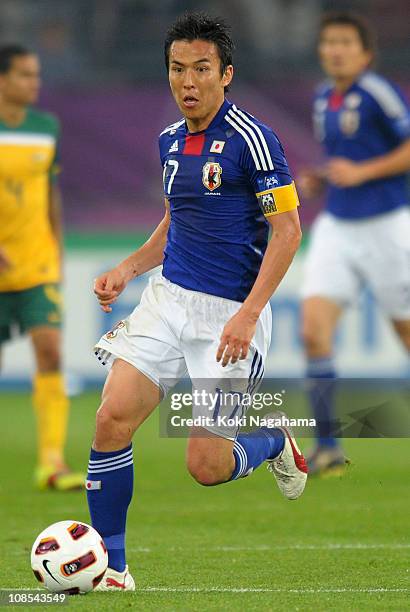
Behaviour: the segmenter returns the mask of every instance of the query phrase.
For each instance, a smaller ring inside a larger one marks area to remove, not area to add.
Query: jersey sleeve
[[[262,126],[257,126],[255,130],[247,133],[248,137],[245,141],[245,145],[243,157],[243,166],[253,188],[260,207],[265,217],[268,217],[295,209],[300,205],[294,182],[291,175],[282,145],[272,130]]]
[[[410,137],[410,106],[403,93],[397,86],[382,78],[374,78],[372,81],[369,77],[365,83],[367,91],[369,92],[377,106],[378,110],[378,118],[383,128],[399,142],[403,142]]]

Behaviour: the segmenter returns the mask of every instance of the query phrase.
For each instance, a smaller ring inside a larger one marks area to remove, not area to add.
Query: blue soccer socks
[[[125,534],[127,510],[131,500],[133,491],[133,458],[132,445],[121,450],[110,452],[101,452],[91,449],[86,486],[88,504],[93,527],[99,532],[103,539],[108,552],[108,567],[120,572],[124,571],[126,565],[125,556]]]
[[[254,432],[239,434],[234,444],[233,451],[235,462],[235,468],[230,480],[233,480],[247,476],[263,462],[269,459],[273,459],[281,453],[284,447],[285,441],[284,433],[280,429],[263,427]]]
[[[317,359],[309,359],[306,373],[309,385],[309,398],[316,423],[317,441],[319,447],[335,448],[339,442],[332,434],[336,424],[335,419],[335,387],[336,373],[333,360],[331,356]]]

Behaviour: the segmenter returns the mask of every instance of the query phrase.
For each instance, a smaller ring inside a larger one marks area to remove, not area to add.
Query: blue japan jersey
[[[226,100],[208,128],[201,132],[190,134],[183,119],[163,131],[159,139],[160,154],[163,167],[164,193],[170,204],[171,219],[163,263],[163,275],[172,282],[187,289],[206,293],[237,301],[244,301],[251,290],[259,270],[267,245],[269,225],[265,217],[290,210],[298,205],[296,193],[281,144],[273,131],[250,115]]]
[[[410,137],[410,112],[409,107],[402,94],[396,86],[372,72],[366,72],[342,95],[337,93],[330,82],[320,88],[315,99],[313,117],[315,133],[317,137],[323,144],[326,154],[330,157],[344,157],[358,162],[387,154]],[[335,216],[350,219],[357,219],[369,217],[390,211],[408,203],[406,175],[398,175],[367,182],[359,186],[346,188],[339,188],[330,184],[327,199],[327,210]]]

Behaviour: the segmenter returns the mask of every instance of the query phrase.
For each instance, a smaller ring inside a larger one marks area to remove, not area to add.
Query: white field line
[[[289,550],[307,551],[312,550],[334,551],[343,550],[377,550],[381,549],[388,550],[401,550],[410,549],[410,543],[375,544],[346,543],[348,544],[303,545],[298,545],[274,546],[264,545],[249,547],[222,546],[218,547],[198,547],[196,552],[259,552]],[[158,548],[136,547],[126,549],[128,553],[146,553],[144,554],[163,552],[185,552],[189,549],[182,547],[166,547]],[[12,550],[7,553],[12,556],[29,556],[30,552],[22,550]]]
[[[373,543],[369,544],[363,543],[333,543],[335,544],[313,545],[306,544],[284,545],[273,546],[263,545],[246,547],[236,546],[198,547],[196,552],[259,552],[285,550],[296,550],[301,551],[318,550],[327,551],[350,550],[377,550],[381,549],[388,550],[403,550],[410,549],[410,543]],[[126,550],[130,553],[146,553],[169,552],[185,552],[189,549],[182,547],[161,547],[157,548],[141,547],[133,547]],[[31,553],[21,550],[11,550],[8,554],[14,556],[27,556]]]
[[[144,587],[137,588],[135,592],[146,593],[166,592],[175,593],[270,593],[314,594],[361,593],[410,593],[410,588],[385,588],[381,587],[369,588],[334,588],[302,589],[271,588],[237,587],[239,588],[231,587]],[[47,592],[47,589],[39,587],[28,588],[26,587],[19,587],[17,588],[0,588],[0,591],[36,591]]]
[[[183,593],[274,593],[312,594],[363,593],[373,593],[377,594],[384,593],[406,593],[410,592],[410,588],[384,588],[380,587],[372,588],[334,588],[302,589],[270,588],[241,588],[219,587],[146,587],[144,588],[137,588],[136,592],[154,593],[157,592]]]
[[[393,550],[410,549],[410,543],[372,543],[368,544],[364,543],[334,543],[332,544],[317,545],[301,544],[276,546],[264,545],[244,547],[240,546],[232,546],[198,547],[197,552],[242,552],[240,551],[250,552],[288,550],[321,550],[326,551],[349,550],[376,550],[380,549]],[[158,548],[137,547],[128,549],[128,552],[135,553],[176,552],[182,552],[187,551],[187,548],[181,547],[164,547]]]

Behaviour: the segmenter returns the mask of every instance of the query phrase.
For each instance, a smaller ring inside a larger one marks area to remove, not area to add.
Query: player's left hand
[[[240,310],[225,324],[216,356],[216,360],[224,367],[230,363],[234,364],[240,359],[246,359],[251,341],[255,333],[257,318],[242,310]]]
[[[359,162],[354,162],[351,160],[344,158],[335,157],[329,161],[326,167],[326,174],[328,181],[338,187],[352,187],[360,185],[367,180],[365,175],[364,168]]]

